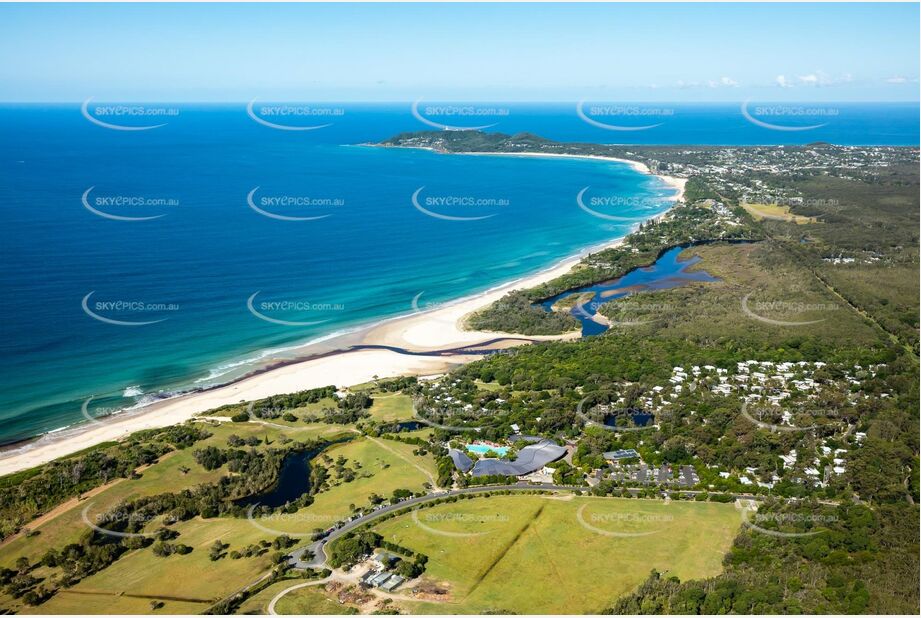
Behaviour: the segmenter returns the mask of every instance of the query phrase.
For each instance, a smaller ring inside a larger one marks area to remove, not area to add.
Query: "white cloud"
[[[794,85],[788,81],[784,75],[778,75],[775,80],[775,83],[782,88],[790,88]]]
[[[895,84],[902,84],[908,82],[907,78],[900,76],[894,76],[884,80],[888,83]]]
[[[800,84],[806,86],[813,86],[820,87],[853,83],[854,79],[851,73],[844,73],[837,77],[833,77],[821,71],[816,71],[804,75],[800,75],[796,78]]]
[[[691,82],[683,85],[685,87],[694,87],[705,86],[712,89],[727,87],[738,87],[738,82],[730,77],[724,76],[717,80],[708,80],[704,85],[697,82]],[[683,84],[683,82],[679,82],[679,84]]]
[[[804,75],[798,77],[799,82],[806,85],[817,85],[820,83],[820,79],[818,75],[814,73],[810,74]]]

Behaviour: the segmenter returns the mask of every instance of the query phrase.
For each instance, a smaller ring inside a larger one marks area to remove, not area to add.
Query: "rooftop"
[[[541,440],[540,442],[526,446],[519,450],[516,459],[512,462],[493,459],[480,459],[473,467],[472,476],[498,475],[511,476],[522,476],[540,469],[547,464],[564,456],[567,450],[548,440]]]
[[[603,453],[603,457],[607,460],[616,460],[632,458],[639,458],[640,454],[634,449],[623,449],[619,450],[613,451]]]
[[[470,457],[463,452],[457,449],[449,449],[448,454],[451,458],[456,468],[462,472],[465,473],[471,469],[474,465],[474,464]]]

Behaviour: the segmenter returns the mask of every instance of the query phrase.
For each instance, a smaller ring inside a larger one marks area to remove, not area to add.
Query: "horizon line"
[[[581,102],[588,103],[592,102],[610,104],[668,104],[691,105],[739,105],[748,102],[812,105],[896,104],[921,104],[921,100],[827,100],[823,101],[805,100],[763,100],[750,97],[745,99],[722,101],[643,100],[632,100],[582,99]],[[361,99],[334,99],[266,98],[261,100],[267,103],[328,103],[351,104],[391,104],[410,105],[423,100],[401,99],[373,100]],[[191,100],[147,99],[99,99],[98,103],[129,104],[149,103],[166,104],[235,105],[246,105],[259,99],[246,100]],[[542,99],[516,99],[510,100],[494,99],[429,99],[433,103],[496,104],[549,104],[572,105],[580,103],[580,100]],[[80,100],[0,100],[0,105],[23,104],[48,105],[80,105],[96,97]]]

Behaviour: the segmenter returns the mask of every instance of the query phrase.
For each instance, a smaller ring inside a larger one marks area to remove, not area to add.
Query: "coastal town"
[[[151,592],[121,594],[123,610],[138,610],[138,604],[188,611],[288,613],[305,598],[316,608],[368,613],[439,609],[572,611],[551,594],[534,594],[507,605],[493,601],[505,581],[464,567],[505,560],[541,579],[543,563],[518,557],[520,536],[536,526],[557,543],[591,544],[595,549],[576,569],[587,578],[612,550],[635,562],[625,594],[642,584],[652,554],[668,556],[680,545],[679,561],[698,561],[700,530],[719,547],[693,570],[718,569],[735,544],[807,538],[851,524],[841,513],[882,500],[899,502],[910,489],[904,451],[879,452],[881,441],[899,435],[894,428],[906,397],[902,354],[918,345],[911,332],[882,305],[871,322],[828,282],[861,268],[910,268],[900,241],[851,243],[847,217],[869,212],[839,196],[822,201],[777,180],[802,172],[802,159],[755,149],[676,149],[666,161],[659,151],[583,145],[547,145],[537,139],[442,134],[400,138],[401,145],[434,144],[444,151],[519,141],[565,154],[632,158],[682,181],[682,199],[617,243],[569,262],[518,287],[502,288],[470,302],[421,313],[382,327],[366,347],[304,363],[321,376],[323,363],[368,357],[368,377],[315,387],[296,364],[287,368],[290,384],[307,384],[278,396],[228,387],[191,396],[201,411],[175,400],[162,403],[186,423],[146,430],[71,459],[43,462],[13,490],[28,498],[10,501],[2,588],[11,607],[58,610],[100,588],[120,588],[120,573],[138,571]],[[817,161],[829,156],[861,171],[844,182],[886,182],[878,170],[898,169],[917,149],[821,149]],[[219,596],[209,596],[190,579],[180,600],[164,592],[174,564],[227,574]],[[470,540],[485,535],[505,540],[483,559],[470,553]],[[377,376],[384,354],[415,361],[412,367]],[[408,340],[444,341],[439,349],[414,353]],[[765,263],[785,274],[772,278],[754,255],[774,245]],[[63,544],[73,527],[87,531],[83,544]],[[810,172],[829,183],[824,167]],[[590,600],[579,611],[598,611]]]
[[[921,39],[919,2],[623,2],[383,1],[54,3],[0,2],[0,251],[3,257],[0,349],[0,615],[47,616],[501,616],[921,616]]]
[[[715,490],[716,483],[701,485],[696,466],[667,461],[651,466],[645,462],[637,448],[660,460],[661,452],[641,437],[661,429],[658,423],[671,419],[683,412],[687,427],[708,425],[708,418],[697,415],[693,403],[700,395],[739,401],[743,407],[743,417],[754,426],[776,433],[803,436],[821,426],[822,439],[810,439],[812,451],[792,448],[775,462],[729,469],[708,463],[696,463],[719,477],[721,486],[758,493],[772,489],[781,479],[808,487],[825,488],[834,475],[845,474],[847,448],[859,448],[867,433],[855,430],[854,420],[859,416],[857,405],[874,397],[887,398],[891,393],[867,393],[862,382],[874,379],[882,365],[842,367],[819,361],[784,362],[745,360],[728,369],[709,365],[673,368],[667,384],[657,384],[638,395],[635,384],[624,384],[607,405],[585,406],[581,414],[586,426],[636,437],[635,447],[603,452],[604,468],[582,467],[582,483],[594,486],[607,479],[626,487],[660,486]],[[580,441],[576,438],[553,439],[520,433],[523,428],[512,422],[511,432],[503,441],[474,442],[460,449],[444,444],[458,474],[473,478],[492,475],[516,478],[521,481],[554,483],[561,479],[554,466],[561,460],[571,465]],[[487,419],[493,427],[516,406],[499,396],[473,398],[460,381],[425,383],[422,388],[421,400],[437,408],[439,423],[451,422],[454,430],[463,431],[462,422],[476,423]],[[541,416],[536,416],[524,431],[540,430]],[[483,429],[471,426],[466,433],[476,437]],[[631,403],[622,393],[630,389]]]

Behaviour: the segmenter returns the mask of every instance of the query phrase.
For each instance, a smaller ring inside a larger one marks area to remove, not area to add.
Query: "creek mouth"
[[[577,319],[581,324],[583,337],[595,336],[606,332],[614,322],[603,316],[598,315],[598,310],[602,304],[642,291],[666,290],[698,282],[716,282],[720,280],[703,270],[689,270],[702,260],[698,255],[684,260],[679,259],[680,252],[693,245],[683,245],[670,248],[662,252],[651,265],[634,268],[623,276],[599,283],[568,290],[545,299],[536,304],[547,312],[555,311],[553,307],[560,301],[575,295],[579,297],[573,307],[567,309],[568,313]],[[642,317],[633,317],[626,315],[622,321],[637,323],[642,321]]]

